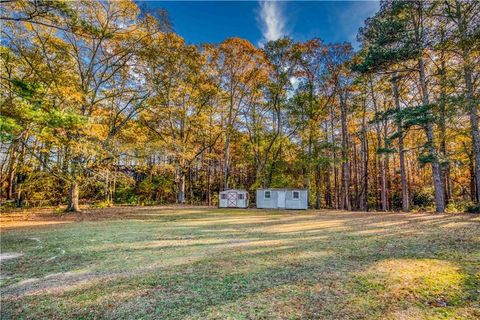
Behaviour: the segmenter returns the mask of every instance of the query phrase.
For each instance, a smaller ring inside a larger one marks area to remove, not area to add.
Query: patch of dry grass
[[[448,215],[357,213],[334,211],[288,211],[228,210],[201,208],[128,207],[89,211],[76,215],[61,215],[44,212],[24,215],[16,213],[0,217],[2,229],[1,252],[23,254],[15,258],[1,261],[1,319],[88,319],[93,318],[120,319],[437,319],[480,319],[480,217],[473,215]]]

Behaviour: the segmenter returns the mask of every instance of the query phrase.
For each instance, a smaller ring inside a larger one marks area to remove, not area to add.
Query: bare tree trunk
[[[332,166],[329,164],[326,168],[324,177],[325,191],[324,197],[325,199],[325,205],[328,209],[332,207],[332,190],[331,181],[330,177],[332,173]],[[325,135],[328,141],[328,120],[326,120],[325,123]],[[331,163],[333,161],[333,157],[332,152],[329,152],[330,159]]]
[[[356,142],[352,142],[353,163],[353,168],[352,166],[353,172],[353,177],[354,199],[352,207],[355,211],[359,209],[359,180],[358,167],[357,150],[357,146]]]
[[[71,184],[68,197],[68,202],[66,211],[69,212],[79,212],[81,211],[79,205],[79,187],[78,182],[74,180],[74,181],[71,182]]]
[[[378,152],[380,151],[383,145],[382,140],[382,129],[378,120],[375,124],[377,145],[378,171],[380,180],[379,184],[380,186],[380,197],[381,211],[387,211],[387,191],[385,169],[385,162],[383,158],[382,153]],[[374,81],[370,80],[370,92],[372,97],[372,101],[375,113],[379,112],[376,99],[373,88],[373,82]]]
[[[368,209],[368,163],[369,159],[368,148],[368,142],[366,122],[366,101],[364,101],[363,104],[362,122],[361,137],[361,154],[362,168],[361,172],[362,184],[360,196],[360,203],[359,203],[361,211],[367,211]]]
[[[110,203],[111,199],[110,198],[111,193],[110,192],[110,171],[107,167],[105,178],[104,193],[104,200],[108,203]]]
[[[478,118],[478,104],[475,102],[474,95],[471,66],[468,62],[464,62],[464,78],[466,86],[466,92],[467,102],[469,110],[469,116],[471,129],[471,133],[473,145],[473,152],[475,160],[476,192],[475,198],[477,203],[480,203],[480,136]],[[464,57],[464,59],[469,59],[466,57]],[[465,52],[464,56],[466,56]]]
[[[25,193],[22,189],[21,186],[25,181],[27,177],[25,173],[20,172],[16,172],[15,175],[14,184],[15,202],[17,207],[19,208],[23,207],[25,198]],[[18,156],[17,161],[17,165],[21,165],[24,164],[26,152],[26,149],[25,144],[28,139],[27,137],[24,144],[20,145],[19,155]]]
[[[7,183],[8,183],[7,188],[6,199],[9,200],[13,199],[14,191],[14,180],[16,172],[17,163],[17,159],[16,144],[11,145],[11,154],[9,164]]]
[[[385,162],[382,155],[380,154],[377,156],[379,157],[378,162],[378,169],[380,181],[380,195],[381,211],[387,211],[387,204],[386,183],[385,166]],[[379,147],[380,149],[382,145],[382,143],[381,132],[377,132],[377,143]]]
[[[210,158],[208,158],[207,163],[207,205],[210,206],[211,204],[211,162]]]
[[[321,171],[321,167],[318,163],[316,166],[315,175],[315,207],[316,209],[320,209],[321,203],[321,196],[320,185]]]
[[[385,172],[384,170],[385,178],[385,189],[386,207],[386,211],[390,210],[391,205],[391,201],[390,197],[391,193],[391,186],[390,165],[390,157],[389,153],[386,153],[384,157],[384,164]],[[388,133],[387,130],[387,124],[385,124],[384,129],[384,143],[385,149],[387,146]]]
[[[116,198],[116,191],[117,175],[117,167],[114,167],[113,186],[112,184],[111,196],[112,202],[113,204],[113,201],[114,203],[113,198]]]
[[[399,136],[399,152],[400,172],[401,178],[402,200],[402,211],[404,212],[408,212],[409,210],[409,196],[407,183],[407,179],[405,161],[405,155],[403,137],[403,132],[401,132]],[[401,124],[398,126],[401,127]]]
[[[470,183],[470,200],[474,202],[478,201],[477,200],[476,196],[477,196],[476,184],[475,180],[475,170],[473,156],[473,151],[468,153],[469,163]]]
[[[401,183],[402,197],[402,212],[409,212],[409,200],[407,184],[407,180],[405,166],[404,141],[403,142],[404,137],[403,126],[401,118],[397,119],[398,143],[399,156],[400,168]],[[397,74],[395,74],[392,79],[395,104],[397,110],[400,111],[401,107],[399,97],[398,83],[398,79],[399,79]]]
[[[337,209],[339,208],[339,198],[338,177],[338,169],[336,165],[336,141],[334,127],[334,111],[332,107],[330,108],[331,138],[333,147],[332,156],[332,163],[334,178],[334,208]]]
[[[177,172],[178,178],[177,176],[178,181],[177,190],[177,203],[180,204],[184,204],[185,202],[185,174],[182,169],[178,169],[178,174]]]
[[[373,174],[374,188],[372,188],[376,191],[374,192],[375,198],[375,203],[376,209],[380,208],[380,200],[378,191],[379,189],[379,172],[378,168],[379,164],[378,159],[378,155],[375,155],[374,160],[373,162],[372,160],[373,166]],[[377,139],[374,140],[377,141]]]
[[[350,166],[348,150],[348,139],[347,116],[346,93],[342,93],[345,95],[344,97],[340,92],[340,104],[341,116],[342,138],[342,185],[341,208],[344,210],[351,210],[350,195],[349,191],[350,187]]]
[[[425,129],[427,138],[427,146],[431,159],[432,173],[435,195],[436,211],[439,213],[443,213],[445,210],[445,203],[443,182],[441,168],[436,150],[434,143],[434,134],[432,122],[429,119],[425,125]],[[425,106],[429,105],[428,89],[427,88],[424,62],[421,56],[418,61],[419,72],[420,76],[420,81],[422,92],[422,101]],[[429,110],[427,116],[431,116],[431,110]]]
[[[474,170],[476,179],[475,180],[475,193],[472,200],[477,203],[480,203],[480,136],[478,116],[478,102],[475,101],[474,92],[474,84],[472,76],[474,65],[471,60],[470,53],[473,49],[469,44],[467,32],[469,22],[476,21],[473,19],[469,19],[469,13],[462,9],[462,1],[457,0],[455,3],[454,12],[449,16],[454,22],[457,27],[460,38],[460,44],[462,52],[463,66],[463,74],[465,85],[465,94],[467,102],[470,123],[473,149],[473,157],[475,160]],[[475,15],[475,10],[471,12]]]
[[[222,189],[227,190],[228,188],[228,183],[230,167],[230,161],[229,163],[230,155],[230,134],[228,131],[226,137],[225,150],[225,154],[224,173],[224,184],[223,182],[224,188]]]
[[[450,200],[451,196],[450,187],[450,174],[447,150],[447,143],[446,139],[447,131],[446,123],[447,119],[446,101],[447,97],[446,88],[447,83],[446,74],[446,65],[445,50],[441,48],[439,59],[440,57],[440,66],[438,72],[440,75],[440,93],[438,105],[439,105],[439,117],[438,126],[440,138],[440,153],[442,157],[442,164],[441,166],[443,179],[445,203],[448,204]],[[442,29],[441,34],[441,42],[444,42],[445,33]]]
[[[328,166],[327,171],[325,175],[325,196],[324,194],[325,203],[326,207],[331,208],[332,208],[332,203],[331,184],[331,178],[330,180],[331,172],[331,166]]]

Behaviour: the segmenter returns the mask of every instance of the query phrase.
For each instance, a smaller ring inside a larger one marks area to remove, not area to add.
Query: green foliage
[[[0,141],[9,141],[13,139],[21,130],[22,126],[17,123],[15,119],[1,115],[0,116]]]
[[[139,202],[138,196],[135,194],[135,190],[134,186],[124,185],[123,186],[119,186],[114,194],[114,203],[125,204],[138,204]]]
[[[1,174],[12,173],[13,182],[2,179],[2,194],[34,201],[50,198],[65,202],[68,185],[79,185],[81,197],[100,206],[112,195],[115,203],[152,204],[174,202],[180,188],[176,184],[185,176],[186,201],[194,204],[203,202],[228,184],[253,190],[258,187],[314,187],[323,194],[328,190],[344,199],[347,192],[354,207],[359,205],[365,186],[370,208],[377,208],[379,166],[397,167],[399,137],[403,138],[408,175],[428,163],[455,164],[453,190],[455,201],[464,196],[463,186],[476,162],[472,155],[470,127],[466,122],[472,101],[478,101],[473,80],[473,94],[466,92],[468,71],[476,78],[477,19],[467,19],[463,30],[453,7],[448,3],[397,1],[382,1],[378,11],[358,33],[364,47],[355,57],[349,43],[326,44],[320,38],[301,42],[286,38],[268,42],[262,49],[241,38],[230,38],[219,44],[190,45],[180,36],[166,29],[150,15],[143,16],[134,1],[20,1],[5,1],[5,13],[19,19],[6,19],[0,55],[2,59],[0,137],[6,148]],[[398,171],[393,175],[389,174],[389,207],[398,208],[400,184]],[[422,172],[408,181],[413,190],[431,184]],[[431,202],[423,190],[416,197],[417,206],[427,208]],[[479,7],[458,3],[467,16],[475,17]],[[433,103],[417,106],[427,95]],[[437,145],[448,146],[438,152]],[[418,156],[419,164],[413,161]]]
[[[397,150],[391,147],[380,147],[382,148],[377,148],[377,153],[380,154],[394,154],[396,151]]]
[[[359,32],[359,37],[363,42],[363,51],[360,57],[360,62],[354,63],[351,70],[362,73],[368,73],[387,68],[395,63],[409,60],[418,56],[421,52],[421,48],[417,42],[414,32],[410,26],[411,22],[411,15],[409,12],[413,8],[412,4],[406,1],[383,2],[380,9],[375,16],[366,20],[366,26],[361,28]]]
[[[86,123],[86,117],[79,114],[76,111],[72,110],[69,111],[57,110],[54,109],[45,115],[45,123],[48,128],[58,129],[59,128],[70,130],[80,127]]]
[[[436,154],[432,154],[428,149],[428,144],[425,144],[421,154],[419,154],[418,159],[419,162],[421,166],[423,166],[429,163],[432,163],[437,160],[437,156]]]
[[[480,213],[480,204],[475,204],[471,203],[466,205],[465,206],[465,212],[472,213]]]
[[[479,206],[475,204],[470,201],[452,201],[450,202],[449,202],[446,208],[446,212],[449,213],[460,213],[464,212],[471,213],[480,213],[480,206]]]
[[[433,191],[431,188],[424,188],[419,191],[413,193],[412,199],[413,201],[413,205],[422,208],[426,208],[431,206],[434,204],[434,200]]]
[[[28,82],[23,80],[17,79],[12,79],[11,81],[13,85],[17,88],[17,92],[18,96],[34,104],[38,105],[40,101],[35,98],[42,87],[39,83],[35,82]]]
[[[175,185],[173,179],[170,177],[163,176],[157,175],[159,176],[151,176],[147,177],[139,182],[134,189],[135,197],[130,196],[130,199],[136,199],[137,202],[141,204],[149,204],[171,202],[175,197]]]
[[[64,183],[54,175],[47,172],[34,170],[34,168],[21,168],[21,173],[25,178],[20,185],[17,191],[22,194],[27,200],[27,205],[32,207],[57,205],[61,203],[62,197],[55,196],[65,194],[66,191]]]
[[[428,123],[434,121],[434,119],[431,111],[434,105],[433,103],[428,105],[420,105],[411,107],[407,107],[397,111],[396,117],[402,120],[402,124],[404,129],[408,129],[414,126],[419,126],[423,127]]]
[[[98,201],[93,204],[94,209],[95,208],[102,209],[107,208],[112,206],[112,204],[111,202],[106,200],[101,200],[103,201]]]

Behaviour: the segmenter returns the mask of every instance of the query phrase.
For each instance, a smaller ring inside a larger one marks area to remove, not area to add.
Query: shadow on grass
[[[65,318],[71,317],[184,319],[189,318],[355,318],[384,317],[409,308],[422,315],[429,313],[450,315],[461,309],[468,316],[476,316],[474,304],[478,302],[475,292],[478,287],[479,257],[478,219],[473,216],[440,216],[428,219],[428,215],[331,213],[276,214],[273,219],[268,214],[256,211],[252,216],[238,213],[222,216],[222,212],[176,216],[166,215],[161,219],[83,224],[80,237],[78,227],[56,229],[48,228],[45,232],[57,231],[56,238],[45,241],[48,250],[76,235],[69,249],[79,255],[68,253],[63,260],[53,260],[50,268],[45,267],[46,252],[30,249],[22,260],[5,263],[5,270],[21,278],[23,264],[24,274],[41,277],[54,272],[69,272],[80,269],[88,270],[81,276],[59,276],[61,283],[40,278],[36,285],[15,283],[2,289],[2,317]],[[449,297],[445,291],[430,292],[428,286],[416,292],[418,282],[400,290],[403,301],[399,301],[391,273],[379,273],[376,268],[387,261],[392,261],[393,268],[423,260],[427,269],[435,261],[445,262],[460,276],[455,295]],[[26,243],[9,243],[31,234],[14,233],[7,235],[6,241],[11,248],[26,247]],[[434,309],[435,298],[452,304],[445,309]],[[403,290],[414,291],[414,295],[404,295]]]

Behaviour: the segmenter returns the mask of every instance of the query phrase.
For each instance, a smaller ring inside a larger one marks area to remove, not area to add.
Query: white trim
[[[264,200],[271,200],[271,190],[264,190]],[[266,193],[268,192],[269,193],[269,197],[266,197]]]
[[[292,191],[292,200],[300,200],[300,191]],[[298,197],[295,197],[295,193],[299,194],[298,195]]]

